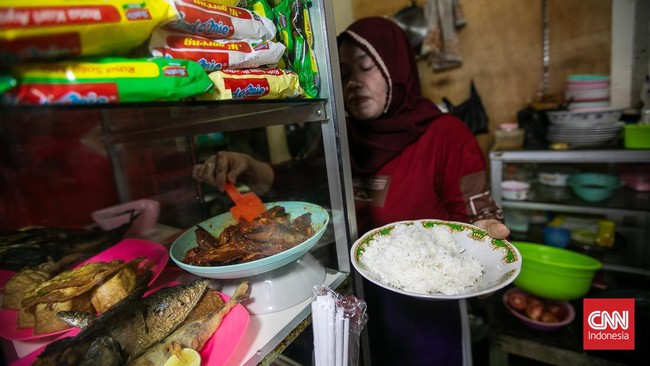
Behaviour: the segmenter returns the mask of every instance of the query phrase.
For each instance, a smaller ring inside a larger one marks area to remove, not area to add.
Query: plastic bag
[[[196,97],[202,100],[230,100],[273,99],[296,98],[304,97],[304,92],[299,83],[299,76],[294,72],[289,70],[275,69],[241,69],[237,70],[219,70],[213,72],[208,75],[214,86],[212,91]]]
[[[36,0],[29,1],[19,0],[3,1],[0,7],[0,64],[13,65],[26,61],[47,60],[57,60],[80,56],[96,56],[101,55],[114,56],[127,54],[145,42],[154,28],[177,19],[179,15],[167,0],[144,0],[136,2],[129,0],[78,0],[58,1]]]
[[[206,92],[213,88],[213,83],[200,65],[194,61],[162,58],[150,58],[95,57],[58,62],[27,63],[11,68],[11,74],[18,82],[17,86],[7,91],[3,96],[3,104],[28,104],[32,105],[59,104],[89,104],[131,102],[144,102],[166,100],[178,100]]]
[[[476,135],[488,132],[488,128],[489,118],[483,106],[481,99],[473,81],[471,81],[470,90],[470,97],[458,106],[454,106],[446,97],[443,97],[443,101],[449,112],[450,113],[455,115],[465,122],[474,135]]]
[[[279,42],[256,40],[212,40],[204,37],[157,29],[153,33],[149,43],[149,50],[154,57],[164,57],[176,59],[185,59],[197,62],[208,72],[225,69],[236,69],[266,67],[275,67],[285,51],[285,46]]]

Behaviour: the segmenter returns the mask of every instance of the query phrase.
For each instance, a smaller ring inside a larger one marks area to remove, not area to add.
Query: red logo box
[[[584,298],[583,303],[584,312],[583,315],[583,348],[586,350],[635,350],[634,330],[635,320],[635,302],[634,298],[620,298],[594,299]]]

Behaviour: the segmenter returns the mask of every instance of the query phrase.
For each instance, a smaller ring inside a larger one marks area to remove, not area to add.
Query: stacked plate
[[[610,105],[610,79],[608,75],[576,74],[568,75],[565,93],[565,98],[569,109],[598,108],[608,108]]]
[[[550,124],[547,130],[547,140],[553,143],[567,143],[572,147],[590,147],[607,145],[616,141],[619,137],[625,122],[618,121],[622,113],[623,109],[597,109],[593,110],[584,110],[552,111],[547,112]]]

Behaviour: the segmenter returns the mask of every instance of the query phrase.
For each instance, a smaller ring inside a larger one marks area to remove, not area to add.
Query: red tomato
[[[520,292],[510,292],[512,293],[508,294],[507,301],[510,306],[517,311],[522,312],[526,309],[527,304],[527,300],[526,295]]]
[[[541,313],[540,319],[542,322],[551,323],[555,323],[559,321],[559,320],[556,316],[556,315],[551,312],[547,310],[546,310]]]
[[[565,309],[561,305],[553,303],[549,303],[551,304],[547,304],[546,309],[555,316],[558,320],[559,321],[565,319],[566,315],[567,315]]]
[[[539,320],[544,310],[544,305],[539,299],[533,298],[532,297],[528,299],[528,304],[526,308],[526,315],[530,318],[534,320]]]

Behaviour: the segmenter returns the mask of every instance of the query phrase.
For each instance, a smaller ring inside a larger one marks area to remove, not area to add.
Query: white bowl
[[[368,280],[388,290],[405,295],[428,300],[448,300],[469,298],[492,293],[506,286],[515,280],[521,271],[522,258],[517,248],[506,240],[493,239],[482,229],[470,224],[430,219],[395,222],[370,231],[355,241],[350,251],[351,260],[355,270]],[[467,253],[480,262],[484,269],[483,275],[479,282],[456,295],[447,295],[439,293],[417,293],[403,290],[385,282],[364,262],[364,252],[369,246],[374,245],[376,237],[390,237],[392,232],[396,225],[419,225],[426,229],[441,227],[449,231],[454,241]]]
[[[304,256],[287,265],[262,274],[246,278],[250,283],[250,300],[244,304],[247,310],[253,315],[268,314],[285,310],[298,304],[312,296],[314,286],[324,283],[326,276],[325,267],[310,253],[306,253]],[[222,285],[221,292],[232,295],[242,279],[219,280]]]
[[[568,108],[573,111],[581,109],[585,109],[598,108],[604,109],[610,107],[610,102],[607,100],[603,101],[575,101],[569,104]]]
[[[560,168],[551,168],[541,169],[538,173],[538,178],[540,183],[548,186],[557,187],[567,187],[567,180],[571,173],[575,173],[576,169],[558,167]]]
[[[502,182],[502,198],[510,200],[527,200],[530,189],[530,183],[525,182],[521,181],[508,180]]]
[[[618,121],[623,113],[623,109],[597,109],[581,111],[579,110],[565,111],[550,111],[546,112],[549,121],[552,125],[565,126],[577,126],[581,127],[612,124]]]
[[[567,100],[571,99],[575,102],[586,100],[592,100],[597,101],[608,100],[610,96],[610,88],[605,88],[603,89],[589,89],[567,90],[565,92],[565,97]]]

